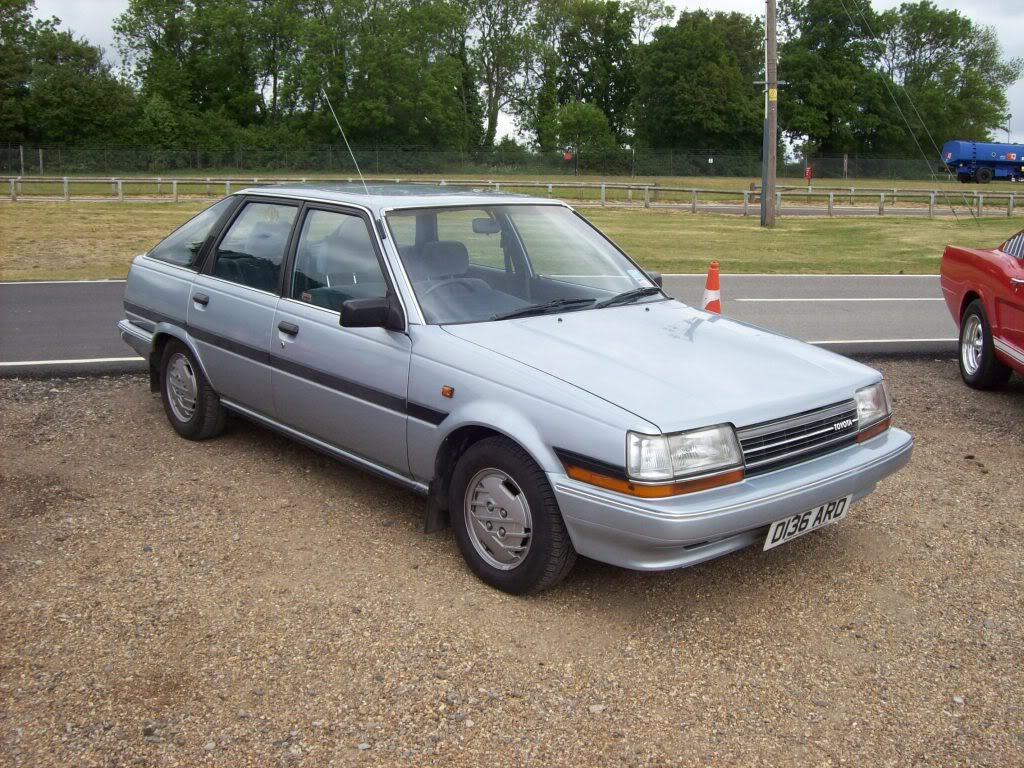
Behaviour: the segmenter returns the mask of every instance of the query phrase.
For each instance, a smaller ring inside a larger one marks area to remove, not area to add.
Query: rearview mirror
[[[393,295],[360,299],[351,299],[342,303],[340,321],[340,326],[353,328],[370,327],[381,327],[386,329],[399,331],[404,330],[404,316],[398,301]]]
[[[481,217],[472,219],[472,229],[475,234],[497,234],[501,231],[500,224],[494,219],[487,217]]]

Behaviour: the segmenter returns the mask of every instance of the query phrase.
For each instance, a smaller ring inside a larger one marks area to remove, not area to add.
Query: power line
[[[939,182],[938,176],[933,169],[933,161],[929,160],[899,102],[884,73],[881,80],[886,89],[918,150],[925,162],[931,177],[934,181]],[[901,86],[908,101],[922,126],[938,157],[941,157],[941,151],[938,147],[917,107],[905,86]],[[860,4],[856,0],[852,0],[873,42],[883,51],[884,46],[875,34]],[[965,193],[961,193],[964,204],[974,220],[980,225],[980,219],[967,201]],[[959,222],[959,217],[945,190],[941,192],[955,219]],[[850,20],[852,28],[856,26],[856,22],[844,0],[839,0]],[[946,173],[952,175],[947,166]]]

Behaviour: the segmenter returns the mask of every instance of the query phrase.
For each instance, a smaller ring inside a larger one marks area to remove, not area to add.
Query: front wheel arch
[[[430,482],[427,517],[424,528],[427,533],[450,526],[449,509],[449,498],[451,479],[457,464],[462,455],[474,445],[483,440],[494,437],[507,439],[526,452],[538,464],[536,457],[513,437],[492,427],[478,424],[466,424],[453,430],[442,440],[435,457],[433,478]]]
[[[485,583],[508,593],[522,595],[541,591],[561,582],[573,567],[577,555],[550,483],[542,467],[517,443],[503,436],[494,436],[473,443],[462,455],[456,464],[449,490],[452,524],[456,541],[470,570]]]

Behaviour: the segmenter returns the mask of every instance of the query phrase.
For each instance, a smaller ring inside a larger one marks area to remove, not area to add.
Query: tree
[[[0,140],[18,141],[24,138],[24,101],[28,93],[28,86],[31,70],[31,58],[30,41],[32,30],[32,15],[35,7],[34,0],[8,0],[0,6]]]
[[[656,28],[673,19],[675,11],[671,5],[663,0],[626,0],[625,7],[632,14],[633,20],[632,28],[634,37],[634,43],[639,46],[647,44]]]
[[[614,134],[621,140],[625,140],[629,127],[629,110],[634,88],[633,48],[632,43],[634,17],[632,11],[615,0],[571,0],[562,6],[565,16],[559,36],[559,51],[561,62],[558,72],[558,100],[562,105],[572,101],[592,103],[604,113]]]
[[[824,153],[842,153],[862,150],[862,137],[878,119],[863,109],[876,93],[877,81],[868,60],[872,38],[869,27],[878,26],[878,18],[869,5],[858,5],[862,13],[847,14],[854,9],[850,0],[784,0],[779,9],[784,40],[779,49],[779,77],[789,82],[780,92],[779,110],[781,126],[795,142],[805,136]]]
[[[825,153],[857,152],[888,155],[924,152],[930,161],[943,142],[951,138],[986,139],[1007,120],[1006,88],[1021,76],[1022,63],[1019,59],[1003,60],[994,30],[978,26],[954,10],[941,10],[928,0],[904,4],[898,8],[877,15],[869,5],[842,0],[786,0],[781,11],[786,40],[780,48],[780,73],[790,84],[780,93],[780,119],[792,141],[808,144]]]
[[[462,36],[465,22],[462,10],[456,5],[438,0],[424,4],[385,0],[367,16],[358,29],[351,59],[352,69],[347,96],[341,107],[351,126],[353,140],[386,144],[465,148],[473,131],[465,118],[474,111],[474,101],[465,91],[465,62],[460,51],[449,48]]]
[[[287,72],[297,64],[301,54],[299,46],[299,27],[304,19],[301,7],[292,0],[252,0],[253,42],[255,46],[256,90],[260,100],[259,109],[263,117],[275,121],[282,116],[282,88]]]
[[[57,20],[36,23],[31,36],[32,57],[27,96],[24,100],[25,126],[24,132],[27,140],[56,143],[119,143],[128,140],[136,118],[136,99],[131,89],[112,75],[110,68],[103,60],[102,50],[68,32],[57,29]]]
[[[571,101],[558,107],[555,119],[556,136],[560,146],[572,150],[582,158],[600,157],[617,146],[616,140],[606,117],[600,109],[594,104]]]
[[[252,8],[247,0],[130,0],[128,9],[115,20],[114,29],[125,62],[144,97],[159,95],[175,108],[199,113],[222,112],[237,125],[247,125],[256,121],[260,97],[256,91],[257,69]]]
[[[695,149],[737,149],[759,147],[762,128],[762,90],[754,84],[761,71],[763,27],[758,19],[736,13],[708,13],[704,11],[683,12],[674,26],[657,28],[652,42],[643,49],[640,59],[635,102],[637,144],[653,147],[687,147]]]
[[[470,50],[471,61],[479,75],[484,96],[484,114],[486,119],[483,144],[493,147],[499,113],[511,104],[516,95],[517,81],[525,75],[529,63],[534,59],[536,38],[530,32],[536,10],[535,0],[466,0],[466,13],[474,33],[474,43]]]
[[[954,10],[942,10],[926,0],[907,4],[879,15],[878,42],[872,51],[880,82],[879,93],[871,109],[879,118],[879,124],[864,137],[864,144],[873,151],[888,154],[915,152],[917,142],[929,153],[935,152],[949,138],[988,140],[992,131],[1005,125],[1007,118],[1006,88],[1022,76],[1021,59],[1003,60],[995,30],[978,26]]]
[[[543,55],[539,82],[535,92],[535,99],[532,104],[532,111],[527,118],[527,125],[534,134],[537,148],[542,152],[549,152],[557,148],[557,119],[558,105],[557,70],[558,64],[556,52],[549,49]]]

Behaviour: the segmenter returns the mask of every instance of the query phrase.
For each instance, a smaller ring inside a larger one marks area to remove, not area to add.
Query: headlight
[[[891,402],[887,386],[884,380],[873,385],[859,389],[855,394],[858,413],[858,428],[862,430],[889,417],[891,413]]]
[[[647,435],[629,432],[627,436],[627,472],[631,479],[643,482],[664,482],[741,466],[742,454],[733,428],[729,424],[669,435]]]

